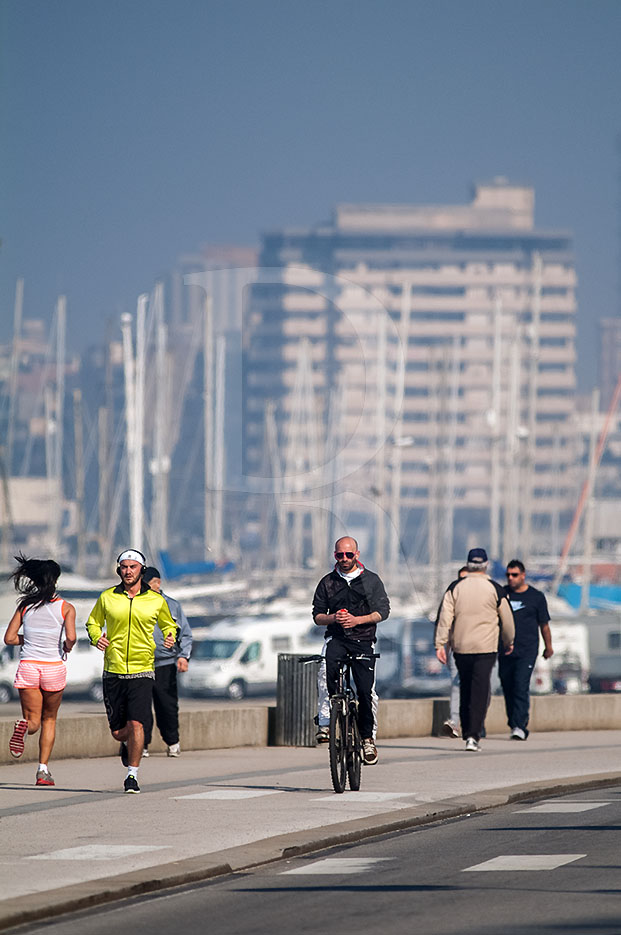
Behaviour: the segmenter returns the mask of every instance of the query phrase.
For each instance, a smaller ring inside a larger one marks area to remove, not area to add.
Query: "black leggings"
[[[482,735],[485,719],[491,696],[491,673],[498,653],[483,653],[463,654],[455,652],[454,656],[460,679],[460,718],[463,738],[467,739],[471,737],[478,741]]]

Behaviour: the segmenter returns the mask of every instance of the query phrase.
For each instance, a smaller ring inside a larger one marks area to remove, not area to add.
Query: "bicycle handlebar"
[[[354,660],[380,658],[380,653],[368,653],[356,654],[348,652],[344,661],[347,662]],[[321,655],[316,654],[314,655],[302,656],[298,658],[298,662],[305,664],[311,662],[321,663],[325,661],[325,657]]]

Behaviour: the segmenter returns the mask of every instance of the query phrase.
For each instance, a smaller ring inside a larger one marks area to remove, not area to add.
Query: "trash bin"
[[[314,720],[317,710],[317,662],[299,663],[303,655],[287,654],[278,654],[277,694],[274,745],[305,746],[313,748],[316,744],[316,726]]]

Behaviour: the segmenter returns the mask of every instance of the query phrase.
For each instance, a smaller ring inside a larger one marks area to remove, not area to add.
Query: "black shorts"
[[[103,699],[111,731],[121,730],[130,720],[139,722],[144,725],[149,722],[151,709],[154,679],[147,677],[143,677],[127,679],[113,676],[105,676],[103,680]]]

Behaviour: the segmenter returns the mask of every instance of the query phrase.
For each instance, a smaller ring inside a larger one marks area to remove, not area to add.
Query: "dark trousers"
[[[460,678],[460,718],[463,739],[473,738],[478,741],[483,733],[485,719],[491,695],[491,673],[498,653],[482,653],[464,654],[455,652],[454,655]]]
[[[536,654],[533,656],[515,657],[511,654],[507,656],[503,655],[499,656],[499,674],[505,701],[509,728],[520,728],[526,732],[529,717],[529,687],[534,665],[536,660]]]
[[[157,726],[163,739],[167,746],[179,743],[178,701],[177,678],[177,668],[175,663],[155,667],[155,681],[153,689],[153,703]],[[153,712],[149,709],[149,721],[144,725],[145,741],[145,747],[151,743],[153,728]]]
[[[353,660],[352,665],[352,673],[357,692],[359,714],[358,718],[360,734],[363,739],[373,738],[374,732],[374,718],[372,700],[372,693],[375,682],[375,658],[369,659]],[[328,694],[332,697],[338,690],[338,662],[345,659],[348,651],[355,654],[373,654],[373,642],[349,639],[339,640],[333,638],[328,641],[326,649],[326,677]]]

